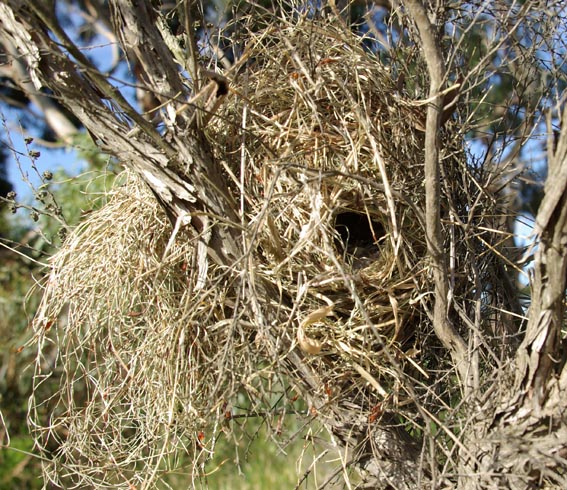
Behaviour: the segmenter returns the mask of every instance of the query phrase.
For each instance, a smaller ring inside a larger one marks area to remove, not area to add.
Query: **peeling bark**
[[[562,125],[557,151],[549,150],[549,174],[545,187],[545,195],[536,219],[538,235],[529,319],[524,339],[512,361],[499,379],[508,380],[510,388],[485,406],[468,436],[474,455],[474,459],[464,458],[460,489],[500,489],[541,488],[544,481],[567,486],[567,389],[566,343],[561,339],[565,321],[565,297],[567,260],[567,110],[563,110]]]

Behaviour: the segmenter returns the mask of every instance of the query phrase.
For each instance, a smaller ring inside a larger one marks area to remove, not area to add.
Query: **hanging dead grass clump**
[[[330,403],[312,407],[330,421],[348,398],[352,414],[364,421],[378,418],[377,405],[393,410],[406,403],[404,374],[426,381],[429,374],[417,356],[431,330],[426,308],[430,282],[423,225],[423,107],[404,100],[390,72],[340,23],[299,18],[286,25],[248,33],[246,49],[231,86],[232,93],[206,128],[210,144],[232,180],[235,197],[240,203],[244,223],[243,248],[251,254],[231,270],[210,265],[204,284],[200,282],[194,249],[197,238],[184,230],[176,234],[155,200],[133,175],[127,173],[112,192],[107,205],[82,223],[55,257],[35,324],[39,345],[36,382],[40,383],[53,369],[48,342],[56,341],[56,368],[62,372],[62,390],[47,402],[35,401],[37,410],[47,403],[51,414],[49,427],[36,429],[44,446],[57,447],[57,455],[48,473],[55,480],[63,467],[75,485],[97,488],[146,485],[178,463],[175,456],[181,450],[196,459],[213,453],[216,429],[240,389],[247,392],[254,406],[271,406],[276,392],[285,394],[289,382],[309,401],[326,399]],[[303,356],[304,376],[311,375],[310,393],[290,376],[285,357],[293,353]],[[277,293],[272,298],[256,297],[251,283],[269,282]],[[464,155],[458,150],[446,154],[455,174],[464,166]],[[269,322],[257,316],[261,309],[277,311]],[[446,130],[446,147],[453,145]],[[468,189],[458,189],[467,200]]]
[[[213,317],[208,324],[215,324],[213,304],[222,305],[222,299],[202,296],[200,301],[192,301],[194,278],[190,273],[193,259],[193,242],[185,236],[169,242],[171,227],[166,217],[149,191],[133,175],[125,173],[102,209],[93,213],[76,229],[53,259],[42,305],[34,321],[40,339],[36,381],[40,384],[55,367],[62,375],[62,389],[49,402],[50,423],[40,440],[49,445],[44,449],[57,448],[57,457],[47,476],[58,482],[60,469],[74,465],[72,483],[99,488],[130,480],[131,471],[143,460],[149,469],[168,458],[177,438],[176,426],[195,433],[204,424],[200,408],[210,394],[204,386],[199,386],[199,360],[203,353],[212,350],[207,334],[216,328],[209,326],[207,333],[201,332],[202,324],[198,321]],[[55,340],[57,366],[51,366],[49,342]]]

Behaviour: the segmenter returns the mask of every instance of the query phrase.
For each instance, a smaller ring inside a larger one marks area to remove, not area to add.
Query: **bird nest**
[[[35,324],[40,346],[36,378],[38,386],[54,368],[49,341],[57,341],[57,368],[62,374],[62,389],[49,401],[36,400],[34,410],[50,412],[49,427],[38,429],[42,445],[57,452],[46,474],[55,480],[64,467],[76,484],[102,487],[146,484],[178,463],[179,450],[191,454],[195,461],[213,454],[220,422],[237,416],[236,396],[247,393],[247,411],[289,406],[297,393],[311,404],[309,415],[323,415],[347,402],[364,419],[378,418],[377,405],[394,410],[406,403],[405,376],[424,381],[441,365],[428,313],[431,285],[424,228],[423,106],[406,99],[389,69],[364,47],[360,39],[337,23],[302,19],[291,25],[248,33],[248,43],[226,99],[210,120],[205,132],[215,155],[226,171],[242,221],[242,259],[230,269],[210,264],[206,277],[200,276],[195,249],[198,237],[183,229],[176,233],[150,192],[133,174],[125,173],[110,194],[108,203],[78,226],[55,257]],[[442,130],[445,218],[467,209],[473,184],[457,134],[449,126]],[[456,295],[470,287],[465,273],[453,279]],[[459,227],[453,236],[455,258],[463,255]]]

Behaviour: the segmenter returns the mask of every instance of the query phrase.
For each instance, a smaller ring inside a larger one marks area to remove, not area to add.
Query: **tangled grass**
[[[35,321],[37,342],[36,389],[54,372],[61,373],[61,389],[48,400],[35,400],[31,410],[38,442],[52,457],[45,475],[67,487],[147,488],[180,464],[180,454],[188,455],[194,479],[202,473],[202,463],[213,454],[219,433],[240,413],[263,413],[268,423],[292,408],[296,392],[309,403],[306,421],[318,416],[330,425],[340,409],[346,418],[378,423],[385,412],[399,414],[409,433],[424,432],[418,406],[437,413],[450,408],[452,393],[459,388],[432,332],[429,307],[432,288],[424,231],[423,144],[424,103],[411,101],[392,72],[337,20],[313,20],[304,16],[248,32],[244,56],[230,73],[231,93],[211,118],[205,132],[216,158],[223,164],[240,211],[243,259],[229,269],[210,264],[206,276],[200,276],[195,250],[199,237],[173,228],[153,196],[133,174],[125,173],[109,196],[108,204],[83,221],[53,258],[43,300]],[[474,306],[464,299],[485,280],[494,289],[497,278],[487,276],[491,250],[499,247],[494,237],[498,200],[486,191],[497,176],[470,168],[457,125],[449,121],[443,129],[443,217],[452,252],[452,292],[461,316],[474,318]],[[289,356],[301,355],[303,372],[289,370]],[[254,284],[271,284],[270,297],[262,296]],[[234,401],[245,392],[249,406],[239,409]],[[268,307],[276,313],[270,319],[257,316]],[[474,270],[466,264],[484,254]],[[417,77],[410,82],[417,87],[425,82]],[[42,422],[42,412],[51,414],[48,423]],[[469,328],[456,316],[457,328]],[[475,325],[489,329],[490,320]]]

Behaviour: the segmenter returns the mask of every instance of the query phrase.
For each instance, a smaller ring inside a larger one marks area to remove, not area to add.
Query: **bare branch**
[[[445,68],[443,58],[434,27],[429,21],[425,7],[419,0],[408,0],[404,2],[417,26],[421,37],[423,53],[426,61],[430,78],[429,101],[427,112],[425,142],[425,163],[426,221],[426,233],[428,252],[431,259],[435,286],[435,299],[433,325],[436,334],[444,345],[451,353],[462,379],[466,380],[470,377],[467,346],[452,324],[448,316],[450,308],[449,295],[449,282],[441,226],[440,203],[440,178],[439,159],[440,147],[439,132],[443,115],[443,97],[440,93],[445,79]]]

